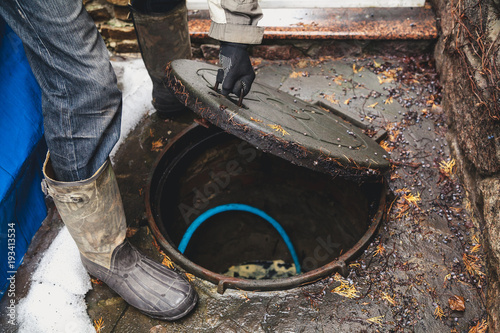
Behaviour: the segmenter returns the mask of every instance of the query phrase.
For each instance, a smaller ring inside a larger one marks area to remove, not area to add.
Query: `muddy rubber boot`
[[[186,0],[159,1],[145,0],[132,0],[130,6],[134,25],[143,61],[153,82],[152,103],[160,118],[171,118],[188,109],[175,96],[171,90],[163,83],[167,64],[176,59],[192,59],[190,39],[187,18]]]
[[[197,295],[192,286],[182,276],[162,265],[149,259],[141,254],[125,239],[126,229],[126,222],[122,203],[114,172],[108,159],[90,179],[73,182],[61,182],[54,179],[54,174],[48,154],[43,167],[44,181],[47,192],[52,197],[62,219],[76,243],[80,252],[82,262],[88,273],[104,282],[128,303],[142,312],[154,318],[164,320],[176,320],[188,314],[196,305]]]

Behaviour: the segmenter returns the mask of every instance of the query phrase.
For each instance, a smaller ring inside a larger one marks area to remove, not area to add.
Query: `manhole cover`
[[[235,98],[227,98],[214,90],[216,74],[219,67],[210,64],[189,60],[177,60],[172,62],[168,72],[166,83],[174,89],[178,98],[196,113],[213,124],[261,149],[301,166],[332,175],[367,177],[378,176],[389,168],[389,162],[385,157],[386,152],[373,140],[364,134],[361,129],[320,108],[259,82],[254,83],[251,91],[244,99],[241,108]]]

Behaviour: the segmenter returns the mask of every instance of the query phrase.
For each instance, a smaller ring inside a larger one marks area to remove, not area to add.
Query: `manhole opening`
[[[230,204],[239,204],[253,207],[272,217],[283,229],[290,240],[301,268],[301,274],[313,271],[334,261],[353,247],[365,236],[379,210],[380,198],[383,188],[382,182],[358,183],[320,173],[294,165],[283,159],[256,149],[246,142],[217,129],[195,126],[176,139],[163,153],[153,173],[150,186],[151,220],[170,250],[176,251],[188,228],[201,214],[211,209]],[[295,275],[294,258],[282,235],[268,221],[253,213],[229,210],[213,215],[200,224],[193,233],[183,253],[188,266],[193,264],[214,273],[238,278],[255,279],[284,278]],[[185,262],[180,264],[189,271]],[[193,273],[200,272],[198,267]]]

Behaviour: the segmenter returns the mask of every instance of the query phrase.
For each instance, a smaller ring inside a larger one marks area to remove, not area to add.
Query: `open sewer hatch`
[[[237,101],[223,96],[214,90],[218,66],[188,60],[172,62],[166,81],[186,105],[216,126],[193,124],[171,140],[162,152],[152,172],[146,198],[149,223],[158,241],[170,258],[190,273],[216,284],[220,293],[229,288],[257,291],[287,289],[317,281],[335,272],[347,273],[346,264],[360,253],[371,239],[384,215],[387,190],[383,175],[390,163],[383,157],[384,151],[358,128],[315,106],[257,82],[239,107]]]

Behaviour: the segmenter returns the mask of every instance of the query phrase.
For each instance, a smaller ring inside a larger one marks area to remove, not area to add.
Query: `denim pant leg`
[[[119,137],[121,117],[121,93],[117,86],[116,76],[110,63],[108,51],[92,20],[83,7],[81,0],[0,0],[0,14],[22,40],[33,72],[41,88],[45,135],[56,177],[61,181],[78,181],[91,177],[105,161]]]

